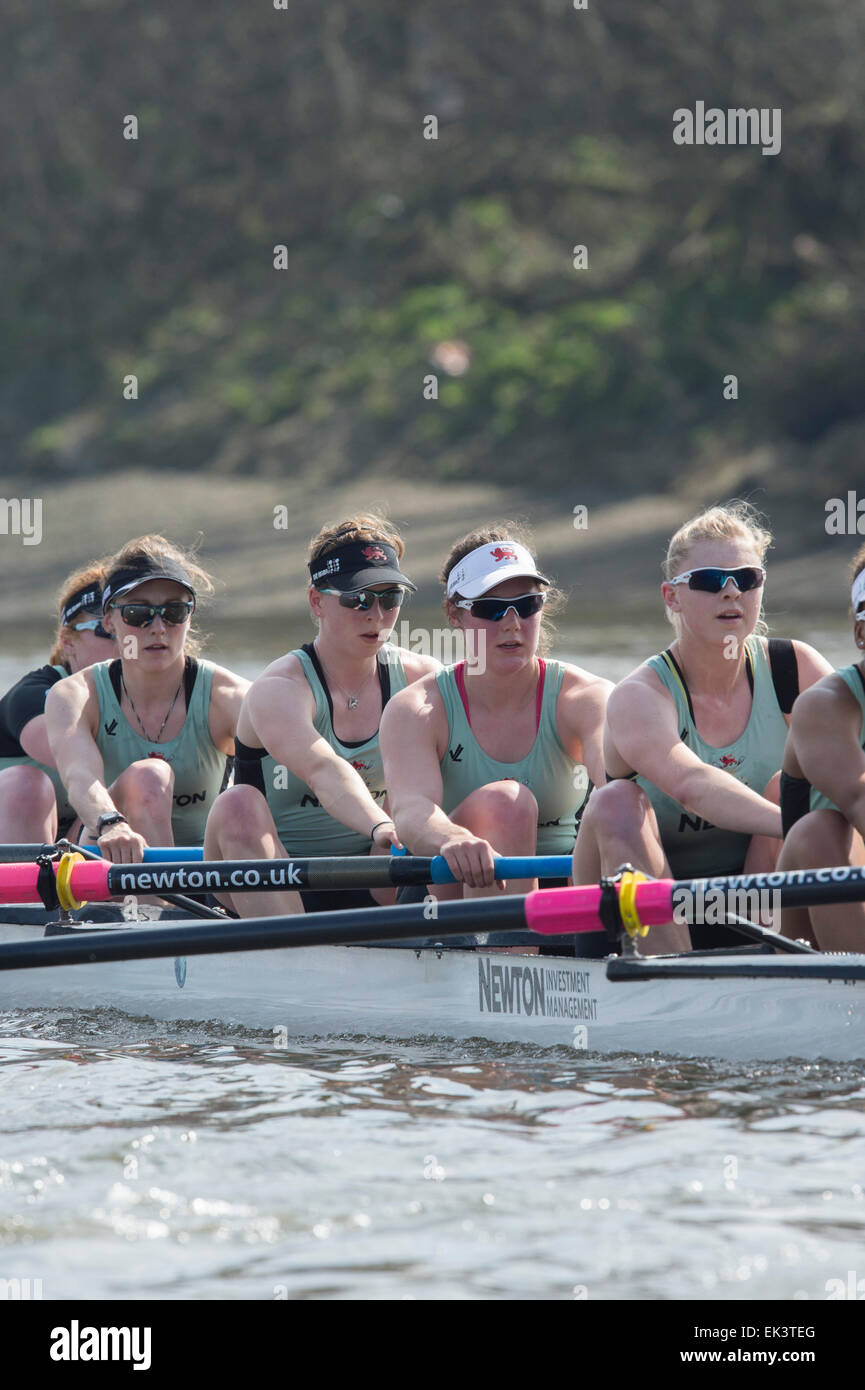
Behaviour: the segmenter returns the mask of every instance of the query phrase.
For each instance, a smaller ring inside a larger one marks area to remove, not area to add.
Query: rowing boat
[[[405,946],[319,946],[143,960],[125,960],[0,972],[0,1009],[114,1009],[139,1018],[241,1027],[266,1033],[280,1046],[292,1039],[352,1035],[397,1040],[427,1037],[560,1047],[598,1054],[658,1054],[722,1058],[735,1062],[797,1058],[857,1061],[865,1058],[865,956],[828,957],[835,967],[844,962],[844,978],[814,979],[814,956],[779,959],[754,947],[669,959],[672,971],[689,964],[699,975],[663,976],[664,957],[637,961],[576,958],[489,949],[480,936],[476,949],[454,949],[443,942]],[[0,922],[0,944],[34,941],[46,931],[40,921]],[[76,925],[68,931],[99,936],[130,926],[125,921]],[[651,978],[610,979],[610,970],[648,969]],[[178,929],[189,922],[164,916],[160,925]]]
[[[861,900],[865,892],[865,869],[855,866],[689,881],[649,880],[627,868],[604,883],[440,903],[428,917],[426,902],[282,917],[202,920],[187,915],[191,900],[171,895],[177,885],[267,891],[280,874],[302,888],[345,885],[351,876],[371,884],[429,882],[437,868],[435,860],[387,858],[190,862],[161,867],[158,890],[182,908],[138,908],[135,893],[154,888],[154,869],[148,865],[114,865],[58,849],[56,855],[0,865],[0,895],[10,903],[0,914],[0,1008],[113,1008],[139,1017],[264,1029],[285,1046],[290,1038],[354,1035],[401,1040],[426,1036],[567,1048],[599,1054],[656,1053],[743,1061],[800,1058],[859,1061],[865,1058],[865,955],[832,955],[778,936],[734,914],[726,919],[758,945],[665,956],[638,955],[632,941],[666,920],[680,900],[698,908],[716,890],[738,902],[740,893],[776,891],[787,905]],[[532,874],[536,862],[500,859],[495,870],[504,877],[516,866]],[[109,901],[132,891],[126,910]]]

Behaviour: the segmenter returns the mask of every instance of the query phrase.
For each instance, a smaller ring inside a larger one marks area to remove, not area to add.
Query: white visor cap
[[[447,577],[447,596],[451,598],[458,593],[468,600],[478,598],[506,580],[523,577],[532,579],[544,584],[549,584],[550,580],[538,571],[534,558],[526,547],[514,541],[497,541],[476,548],[456,564]]]

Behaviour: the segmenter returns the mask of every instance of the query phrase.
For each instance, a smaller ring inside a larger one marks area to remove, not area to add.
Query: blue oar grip
[[[551,855],[547,856],[512,857],[498,857],[495,863],[495,879],[568,878],[572,871],[572,861],[570,855]],[[441,884],[456,882],[442,855],[432,858],[432,882]]]
[[[565,855],[548,855],[550,856],[501,857],[496,860],[496,879],[568,878],[572,870],[571,856]],[[190,862],[203,860],[203,851],[201,847],[189,846],[146,847],[143,854],[144,862]],[[435,856],[432,860],[432,882],[439,884],[454,883],[455,879],[442,856]]]

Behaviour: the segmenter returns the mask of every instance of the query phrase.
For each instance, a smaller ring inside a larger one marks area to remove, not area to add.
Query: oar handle
[[[595,885],[580,885],[567,888],[539,889],[527,895],[525,901],[526,923],[532,931],[547,935],[598,931],[601,925],[600,912],[602,889]],[[672,880],[658,880],[639,883],[636,888],[637,902],[640,919],[645,926],[662,924],[669,921],[671,916],[671,892],[674,885]]]
[[[61,906],[75,906],[77,902],[95,902],[128,894],[227,893],[271,892],[306,889],[325,891],[455,882],[444,857],[356,856],[285,860],[247,860],[206,862],[195,857],[129,864],[113,864],[99,857],[74,863],[61,880]],[[0,902],[35,903],[41,901],[36,863],[0,864]],[[501,858],[496,861],[496,878],[504,879],[565,876],[571,867],[568,855],[524,858]],[[64,900],[63,888],[69,887],[69,901]]]

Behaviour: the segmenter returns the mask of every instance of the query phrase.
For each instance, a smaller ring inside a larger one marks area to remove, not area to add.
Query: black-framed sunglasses
[[[362,590],[350,592],[342,591],[329,588],[319,588],[319,592],[330,595],[338,596],[340,605],[351,610],[369,611],[377,600],[384,611],[391,611],[400,607],[405,599],[406,592],[401,586],[380,591],[370,590]]]
[[[96,637],[114,640],[115,634],[104,628],[101,619],[92,619],[72,625],[74,631],[92,631]]]
[[[119,611],[123,620],[127,625],[138,628],[147,626],[159,615],[167,625],[181,625],[191,616],[195,606],[194,601],[172,600],[160,605],[136,603],[115,604],[111,606]]]
[[[732,579],[741,593],[763,586],[766,576],[766,571],[760,567],[746,566],[729,569],[706,566],[696,568],[674,577],[669,582],[673,585],[687,583],[690,589],[716,594],[722,591],[728,580]]]
[[[488,621],[497,622],[503,618],[509,609],[513,609],[519,618],[528,618],[541,610],[546,600],[546,593],[539,592],[508,598],[481,598],[473,600],[456,600],[455,606],[468,610],[473,617]]]

